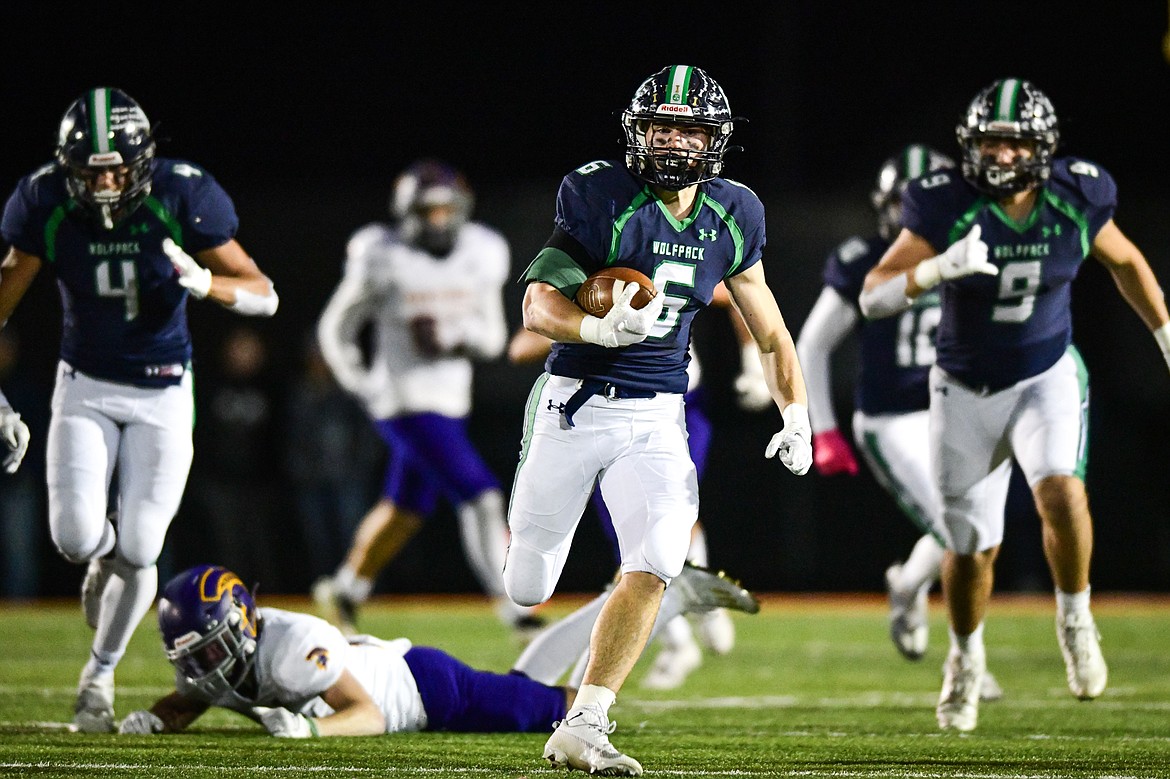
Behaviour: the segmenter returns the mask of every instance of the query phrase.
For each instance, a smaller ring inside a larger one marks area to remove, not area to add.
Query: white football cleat
[[[962,654],[952,647],[944,665],[944,681],[936,711],[937,721],[941,729],[968,732],[975,729],[978,717],[978,707],[986,662],[984,654]]]
[[[734,647],[735,641],[735,629],[734,624],[726,608],[717,608],[699,616],[696,621],[696,630],[699,640],[703,647],[719,655],[728,655]]]
[[[608,737],[616,728],[599,706],[591,705],[575,707],[567,713],[565,719],[556,724],[555,730],[546,743],[543,755],[554,767],[565,767],[605,776],[640,776],[644,772],[639,762],[616,749],[610,742]]]
[[[692,640],[676,646],[664,646],[657,654],[651,667],[641,681],[640,686],[647,689],[660,690],[670,690],[681,687],[688,675],[702,665],[702,653],[697,643]]]
[[[1077,614],[1066,615],[1063,620],[1058,616],[1056,623],[1057,636],[1065,662],[1068,685],[1072,693],[1080,700],[1090,700],[1100,696],[1106,687],[1108,670],[1099,645],[1100,635],[1090,612],[1085,611]]]
[[[312,595],[320,616],[337,627],[347,638],[359,634],[356,625],[357,611],[357,605],[353,600],[345,595],[337,588],[333,578],[328,576],[322,576],[314,583],[312,589]]]
[[[114,731],[114,677],[112,673],[87,678],[87,674],[84,670],[79,684],[72,729],[82,733],[110,733]]]
[[[97,629],[100,613],[102,595],[112,571],[112,560],[107,558],[94,558],[89,561],[86,574],[83,580],[81,588],[81,599],[83,612],[86,622],[91,629]]]
[[[928,641],[927,599],[929,584],[915,591],[905,591],[898,588],[897,583],[900,577],[901,564],[893,564],[885,571],[889,604],[889,627],[891,640],[902,655],[911,660],[920,660],[926,652]]]
[[[997,680],[991,672],[985,670],[980,687],[980,700],[985,702],[990,701],[996,701],[1004,698],[1004,692]]]
[[[670,586],[679,588],[684,598],[684,613],[701,613],[720,608],[731,609],[751,614],[759,613],[760,607],[758,599],[749,591],[721,571],[714,572],[687,562],[684,566],[680,574],[672,580]]]

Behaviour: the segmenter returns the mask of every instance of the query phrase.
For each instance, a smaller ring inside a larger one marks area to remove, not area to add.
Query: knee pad
[[[505,592],[512,601],[521,606],[536,606],[550,599],[558,579],[555,574],[555,556],[551,553],[541,552],[513,534],[503,570],[503,579]]]
[[[658,576],[668,582],[682,571],[690,545],[690,530],[695,520],[681,521],[673,519],[661,519],[653,524],[644,536],[641,551],[641,559],[647,565],[637,567]],[[626,561],[623,561],[623,570],[627,570]]]
[[[96,545],[85,544],[86,539],[74,535],[59,538],[54,535],[53,542],[58,552],[65,560],[75,564],[83,564],[93,559],[106,556],[115,546],[117,537],[112,523],[107,520],[97,541]]]
[[[999,533],[995,532],[997,524],[988,522],[981,514],[975,511],[962,500],[957,500],[955,505],[944,507],[943,518],[947,547],[959,555],[971,555],[997,545],[1002,542],[1002,522],[998,523]]]

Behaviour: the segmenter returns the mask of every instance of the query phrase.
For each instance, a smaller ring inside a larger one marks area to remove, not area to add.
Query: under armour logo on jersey
[[[551,398],[548,401],[547,411],[555,412],[559,414],[563,414],[565,405],[564,403],[555,403]]]
[[[949,396],[948,390],[950,389],[946,386],[939,386],[935,388],[935,392],[936,392],[944,396]]]
[[[1061,224],[1056,224],[1052,226],[1044,225],[1041,230],[1042,237],[1046,239],[1053,235],[1057,236],[1061,235]]]
[[[131,225],[129,228],[129,234],[132,236],[144,235],[150,231],[150,226],[146,223],[135,225]]]
[[[699,228],[698,231],[700,241],[715,241],[717,237],[717,230],[713,228],[709,230]]]

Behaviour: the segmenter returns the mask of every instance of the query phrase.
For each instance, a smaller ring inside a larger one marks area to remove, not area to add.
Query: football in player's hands
[[[609,312],[618,296],[614,291],[615,282],[620,282],[618,294],[626,283],[636,283],[640,288],[630,303],[634,309],[641,309],[650,303],[657,293],[652,281],[640,271],[627,267],[613,266],[601,269],[588,277],[579,288],[575,297],[576,302],[586,313],[598,317],[603,317]]]

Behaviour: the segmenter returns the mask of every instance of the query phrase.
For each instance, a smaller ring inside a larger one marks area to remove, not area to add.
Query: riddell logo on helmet
[[[672,114],[688,116],[693,116],[693,112],[691,106],[687,105],[663,104],[657,108],[657,113],[662,114]]]
[[[113,151],[102,153],[95,153],[90,155],[88,161],[88,165],[93,166],[119,165],[123,163],[122,155],[117,151]]]

